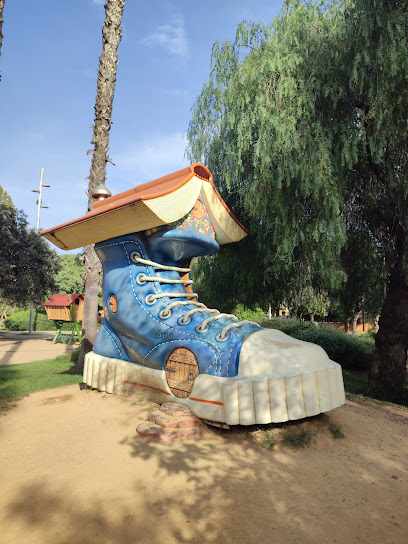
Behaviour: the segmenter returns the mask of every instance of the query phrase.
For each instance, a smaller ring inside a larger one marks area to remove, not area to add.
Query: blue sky
[[[45,0],[6,0],[3,27],[4,37],[0,60],[2,79],[0,87],[1,128],[0,133],[0,185],[10,194],[16,207],[25,211],[32,227],[37,222],[36,194],[30,191],[39,187],[40,169],[44,167],[44,183],[51,185],[50,189],[45,188],[43,204],[50,207],[41,211],[41,228],[48,228],[83,215],[86,210],[86,192],[91,159],[86,153],[91,147],[92,130],[98,63],[102,48],[101,33],[104,17],[104,0],[73,0],[67,1]],[[116,166],[108,164],[107,186],[114,194],[187,166],[184,154],[191,108],[209,74],[211,49],[214,42],[234,39],[237,24],[244,20],[269,24],[280,11],[282,0],[209,0],[205,2],[156,0],[145,1],[127,0],[123,18],[123,38],[119,48],[119,63],[110,137],[110,156]]]

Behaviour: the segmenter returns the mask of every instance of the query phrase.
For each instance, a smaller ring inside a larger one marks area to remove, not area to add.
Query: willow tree
[[[395,401],[402,399],[408,343],[407,223],[408,219],[407,122],[408,94],[407,29],[405,3],[395,0],[387,1],[344,0],[336,2],[285,2],[282,13],[271,26],[240,24],[234,42],[214,44],[210,76],[195,104],[188,134],[190,159],[207,162],[225,200],[248,227],[251,234],[244,242],[227,248],[204,263],[198,277],[205,283],[210,283],[222,305],[227,306],[233,301],[264,304],[270,300],[281,300],[307,285],[318,291],[338,289],[346,279],[342,258],[353,259],[353,244],[346,244],[351,235],[369,238],[370,258],[381,273],[386,266],[389,276],[387,294],[383,305],[370,377],[371,388],[378,396]]]
[[[106,175],[106,165],[110,160],[108,156],[109,144],[109,137],[118,61],[118,48],[122,35],[122,29],[121,24],[125,0],[107,0],[105,7],[105,20],[102,35],[103,48],[99,61],[99,66],[92,142],[94,146],[88,186],[88,212],[93,208],[94,200],[91,195],[99,184],[105,185]],[[101,267],[93,246],[87,246],[85,252],[85,272],[84,276],[85,294],[83,325],[83,334],[78,365],[83,367],[84,355],[92,349],[97,330],[98,292]]]

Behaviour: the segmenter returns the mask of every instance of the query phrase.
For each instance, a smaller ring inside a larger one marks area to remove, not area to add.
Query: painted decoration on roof
[[[173,230],[183,230],[196,232],[210,237],[215,240],[215,231],[208,214],[203,199],[199,197],[193,207],[189,214],[177,221],[169,224],[146,230],[144,235],[149,236],[155,232]]]

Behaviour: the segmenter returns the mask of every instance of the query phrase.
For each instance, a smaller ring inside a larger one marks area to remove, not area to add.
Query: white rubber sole
[[[107,357],[90,352],[85,357],[83,380],[90,387],[109,393],[121,393],[135,391],[142,392],[145,397],[160,403],[172,401],[184,404],[191,408],[198,417],[211,421],[225,423],[229,425],[246,425],[276,423],[301,419],[329,411],[344,404],[346,400],[341,369],[340,365],[331,361],[327,369],[299,375],[274,379],[263,376],[235,378],[224,378],[206,375],[200,375],[195,381],[189,398],[179,398],[173,395],[167,384],[165,372]]]

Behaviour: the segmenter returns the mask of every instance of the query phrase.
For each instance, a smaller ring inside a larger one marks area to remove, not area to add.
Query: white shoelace
[[[159,313],[161,319],[168,319],[171,315],[171,310],[177,306],[192,305],[197,306],[194,309],[187,311],[179,321],[180,324],[188,324],[191,320],[191,316],[199,312],[213,313],[215,315],[203,320],[201,324],[197,329],[198,332],[204,332],[208,330],[210,323],[222,318],[227,318],[237,320],[237,323],[232,323],[224,327],[221,332],[215,337],[219,341],[225,340],[229,331],[233,328],[237,328],[247,324],[251,324],[260,327],[258,323],[247,320],[243,320],[239,321],[235,315],[231,314],[221,313],[217,310],[208,308],[205,305],[194,300],[188,300],[186,301],[176,301],[171,303]],[[141,258],[137,252],[132,252],[131,257],[133,262],[142,264],[166,271],[175,271],[181,273],[189,273],[192,269],[164,265],[148,260]],[[137,284],[142,285],[148,282],[157,282],[165,284],[172,284],[193,285],[193,280],[171,279],[166,279],[156,276],[150,277],[141,272],[136,278]],[[197,293],[167,293],[153,294],[146,296],[146,303],[149,305],[153,304],[158,299],[166,297],[173,298],[185,298],[194,299],[198,297]]]

